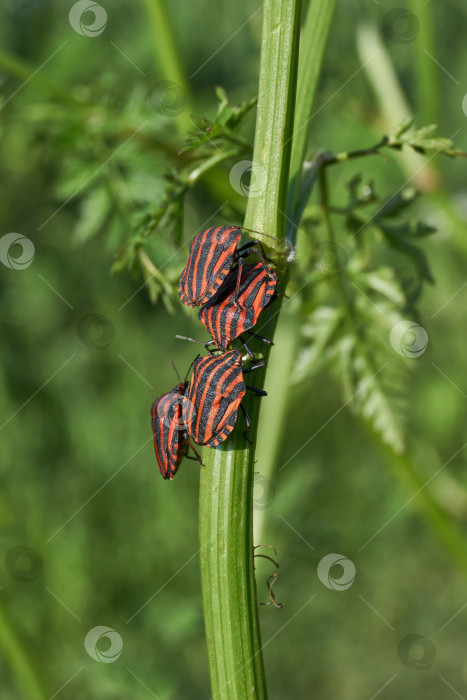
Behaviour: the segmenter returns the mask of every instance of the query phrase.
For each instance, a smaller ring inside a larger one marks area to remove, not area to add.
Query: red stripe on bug
[[[190,306],[196,306],[204,304],[219,288],[230,270],[232,266],[236,249],[241,238],[241,231],[235,227],[212,227],[196,235],[190,245],[188,260],[182,273],[179,285],[179,296],[184,304]]]
[[[243,380],[242,357],[240,351],[233,350],[216,356],[207,356],[196,359],[193,365],[193,372],[191,380],[185,394],[188,400],[188,412],[187,429],[190,436],[196,443],[213,447],[227,439],[235,425],[238,410],[247,388]],[[260,362],[255,366],[244,371],[246,372],[264,366],[264,362]]]
[[[190,441],[187,430],[186,419],[188,414],[187,407],[188,400],[184,394],[188,385],[186,381],[180,383],[169,392],[160,397],[152,404],[151,414],[155,453],[160,472],[164,479],[172,479],[179,467],[190,446],[201,462],[199,456]]]
[[[198,314],[200,320],[210,334],[219,349],[225,351],[232,341],[239,337],[242,333],[251,329],[257,322],[260,314],[275,297],[275,289],[277,282],[277,277],[271,267],[266,269],[261,263],[243,265],[238,292],[236,292],[237,281],[237,271],[231,271],[221,288],[203,307]]]

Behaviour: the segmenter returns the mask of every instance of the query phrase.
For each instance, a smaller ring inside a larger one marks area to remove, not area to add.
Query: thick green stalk
[[[43,688],[41,683],[30,660],[27,656],[10,623],[6,617],[0,606],[0,647],[9,666],[16,680],[18,689],[21,689],[24,694],[22,697],[28,698],[28,700],[45,700],[48,696]]]
[[[299,0],[268,0],[264,5],[263,39],[261,55],[257,119],[253,158],[253,177],[263,185],[261,197],[249,198],[245,220],[245,227],[281,238],[285,235],[286,210],[293,129],[293,118],[295,101],[298,58],[299,23],[292,24],[293,19],[297,20],[299,13]],[[278,248],[282,246],[268,238],[256,235],[265,244],[273,248]],[[297,49],[292,53],[291,49],[294,44]]]
[[[241,428],[237,428],[230,439],[217,448],[203,450],[205,465],[201,472],[200,511],[200,556],[205,624],[213,698],[236,700],[267,697],[259,626],[253,554],[252,509],[254,464],[254,448],[245,441]],[[258,106],[254,154],[254,178],[259,169],[264,187],[262,196],[249,198],[245,225],[249,228],[282,238],[285,234],[285,213],[290,159],[289,136],[292,132],[300,13],[300,0],[265,0],[264,7]],[[280,299],[262,316],[261,333],[272,338],[280,305]],[[248,435],[254,444],[260,403],[258,398],[245,397],[244,402],[254,426]],[[283,256],[278,266],[282,296],[286,285],[287,273]],[[264,371],[255,371],[253,384],[260,389],[264,383]],[[265,237],[263,242],[273,248],[280,248],[282,243]]]
[[[190,116],[190,93],[188,83],[175,39],[166,5],[165,0],[143,0],[147,13],[153,36],[153,45],[157,67],[163,79],[174,83],[184,91],[187,102],[185,109],[176,116],[175,121],[180,132],[184,137],[187,131],[192,128]]]
[[[435,500],[426,487],[430,483],[421,479],[409,455],[400,455],[383,441],[380,434],[376,433],[370,421],[361,418],[364,424],[376,441],[380,450],[387,458],[399,482],[412,493],[412,498],[416,501],[416,506],[424,519],[462,572],[467,573],[467,554],[464,537],[454,521]],[[346,292],[343,277],[339,274],[335,279],[338,292],[342,300],[342,304],[346,311],[346,315],[356,339],[362,343],[362,348],[366,351],[364,340],[352,306]],[[329,211],[328,192],[325,167],[321,167],[319,173],[320,195],[322,212],[330,243],[334,246],[335,240]],[[371,356],[367,352],[367,362],[376,373],[377,369]]]
[[[312,111],[323,60],[336,3],[336,0],[310,0],[301,39],[296,108],[290,173],[291,177],[288,212],[289,218],[293,220],[297,207],[300,188],[301,173],[306,154],[312,117]]]

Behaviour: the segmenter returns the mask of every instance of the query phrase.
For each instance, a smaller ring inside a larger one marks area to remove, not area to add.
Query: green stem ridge
[[[263,36],[261,54],[257,118],[253,158],[253,176],[263,185],[261,197],[249,197],[244,226],[282,238],[285,234],[286,209],[294,116],[298,55],[301,0],[267,0],[264,5]],[[266,238],[263,243],[273,248],[278,246]]]

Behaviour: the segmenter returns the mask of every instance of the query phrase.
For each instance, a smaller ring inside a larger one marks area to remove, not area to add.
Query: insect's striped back
[[[267,268],[261,263],[243,265],[241,279],[236,304],[234,296],[237,280],[237,269],[230,272],[221,289],[203,306],[198,315],[200,320],[211,335],[218,348],[225,351],[232,341],[245,331],[249,330],[256,324],[261,312],[270,302],[274,297],[277,278],[272,268]]]
[[[184,421],[186,400],[184,394],[188,382],[182,382],[170,392],[156,399],[151,410],[153,432],[155,452],[160,472],[164,479],[172,479],[179,467],[188,447],[188,438]]]
[[[196,235],[190,245],[188,260],[179,281],[179,295],[182,302],[189,306],[198,306],[207,302],[219,288],[227,276],[232,266],[236,248],[241,238],[241,233],[239,228],[220,226],[210,228]]]
[[[193,440],[199,444],[206,445],[213,447],[224,441],[232,431],[236,421],[238,408],[246,391],[246,387],[243,378],[241,355],[239,351],[234,350],[218,356],[206,356],[195,360],[193,367],[193,374],[188,388],[186,392],[187,402],[187,413],[186,422],[188,431]]]

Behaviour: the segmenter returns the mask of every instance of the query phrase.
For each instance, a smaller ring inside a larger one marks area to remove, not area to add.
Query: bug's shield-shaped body
[[[231,269],[236,249],[241,237],[239,228],[222,226],[213,227],[201,232],[194,237],[190,245],[188,260],[179,281],[179,297],[184,304],[192,307],[204,304],[212,297],[222,284]]]
[[[230,343],[242,333],[249,330],[255,326],[262,311],[274,298],[277,278],[273,270],[260,263],[244,265],[241,271],[241,277],[237,294],[236,290],[238,274],[236,269],[230,272],[221,288],[217,292],[203,307],[198,314],[200,320],[212,337],[218,348],[225,352]]]
[[[188,440],[187,427],[185,423],[187,399],[184,395],[188,382],[182,382],[168,393],[156,399],[151,410],[153,432],[155,452],[160,472],[164,479],[172,479],[179,467],[188,447]]]
[[[239,351],[234,350],[221,355],[202,357],[194,361],[192,378],[185,394],[188,400],[186,422],[190,437],[198,444],[214,447],[223,442],[233,430],[236,421],[238,408],[246,391],[246,387],[243,380],[242,357]]]

